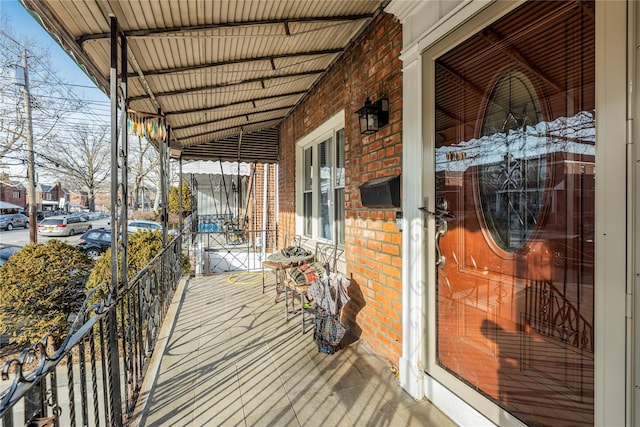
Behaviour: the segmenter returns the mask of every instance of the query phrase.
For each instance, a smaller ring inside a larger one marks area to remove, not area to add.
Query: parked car
[[[92,225],[88,222],[78,217],[64,216],[66,217],[51,217],[43,219],[38,225],[38,234],[52,236],[72,236],[76,234],[83,233],[92,228]]]
[[[0,229],[7,230],[12,230],[13,228],[20,227],[29,228],[29,218],[23,214],[18,213],[16,214],[6,214],[0,215]]]
[[[36,220],[39,221],[40,221],[45,218],[45,213],[42,211],[37,211],[36,214]],[[26,209],[21,212],[26,216],[29,217],[29,213],[27,209]]]
[[[99,212],[88,212],[86,213],[88,216],[90,221],[91,220],[98,220],[102,218],[102,214]]]
[[[89,221],[90,219],[90,217],[88,213],[82,212],[74,212],[70,214],[69,217],[75,217],[79,218],[84,221]]]
[[[4,244],[0,243],[0,266],[7,262],[11,255],[20,250],[23,247],[19,246],[10,244]]]
[[[128,233],[134,233],[138,231],[151,230],[151,231],[156,230],[162,232],[162,224],[158,222],[147,220],[129,220],[127,225],[127,229]],[[177,231],[173,229],[169,229],[168,233],[172,235],[176,235]]]
[[[95,229],[91,229],[84,233],[79,239],[77,245],[79,247],[88,255],[93,258],[97,258],[111,246],[111,229],[97,228]]]

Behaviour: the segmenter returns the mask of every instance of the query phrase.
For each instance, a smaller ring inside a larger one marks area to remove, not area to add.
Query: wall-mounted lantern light
[[[385,98],[380,99],[373,104],[367,96],[364,106],[356,112],[359,116],[360,132],[363,134],[372,134],[376,132],[381,128],[387,125],[389,121],[389,101]]]

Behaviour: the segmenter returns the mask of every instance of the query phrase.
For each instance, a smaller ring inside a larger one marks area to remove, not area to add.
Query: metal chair
[[[314,280],[320,280],[322,274],[327,274],[337,271],[337,262],[340,256],[344,253],[344,249],[337,246],[337,244],[329,243],[317,242],[314,258],[314,261],[291,269],[287,272],[284,283],[285,297],[285,315],[287,322],[289,319],[289,314],[295,312],[295,296],[298,295],[300,299],[302,323],[302,333],[305,334],[305,312],[310,308],[308,303],[304,302],[307,300],[307,293]],[[291,299],[292,311],[289,310],[288,294],[290,290],[292,292]]]

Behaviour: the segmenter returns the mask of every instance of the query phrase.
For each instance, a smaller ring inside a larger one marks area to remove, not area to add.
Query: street
[[[20,228],[9,231],[6,230],[0,231],[0,243],[11,244],[21,246],[25,246],[30,242],[29,229]],[[49,240],[54,239],[59,239],[70,244],[75,245],[78,241],[81,234],[68,237],[51,237],[39,235],[37,237],[37,243],[44,243]],[[92,228],[108,227],[108,218],[104,218],[102,219],[90,221],[92,225]]]

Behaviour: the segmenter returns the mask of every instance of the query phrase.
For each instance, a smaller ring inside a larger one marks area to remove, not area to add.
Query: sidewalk
[[[402,390],[390,369],[357,341],[348,343],[334,355],[319,353],[312,339],[311,322],[302,336],[299,314],[285,322],[284,301],[274,302],[273,274],[267,274],[269,285],[263,295],[258,273],[240,273],[191,278],[178,288],[149,368],[131,425],[148,426],[428,426],[448,427],[456,425],[427,401],[417,402]]]

